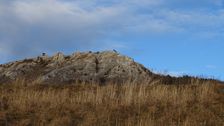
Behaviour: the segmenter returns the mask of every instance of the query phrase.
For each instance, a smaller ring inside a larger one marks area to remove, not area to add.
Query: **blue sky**
[[[95,51],[102,50],[109,50],[116,49],[121,53],[130,56],[147,67],[157,72],[166,73],[173,75],[179,75],[186,74],[199,76],[212,77],[224,80],[224,59],[222,55],[224,54],[224,0],[129,0],[39,0],[0,0],[0,63],[4,63],[15,60],[27,57],[31,57],[39,55],[44,51],[51,55],[59,51],[70,54],[76,51],[86,51],[91,50]]]

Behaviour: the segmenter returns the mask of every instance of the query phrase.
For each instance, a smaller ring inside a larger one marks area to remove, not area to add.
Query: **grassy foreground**
[[[13,84],[7,85],[0,85],[0,126],[224,126],[224,96],[218,85],[208,83],[200,84],[197,82],[185,85],[179,85],[145,84],[132,84],[130,83],[121,85],[111,84],[103,86],[95,84],[84,84],[62,85],[53,86],[35,85],[28,85],[19,80]]]

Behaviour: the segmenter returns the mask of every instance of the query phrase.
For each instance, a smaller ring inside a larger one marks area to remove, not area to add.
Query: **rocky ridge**
[[[115,51],[104,51],[102,52],[77,52],[71,55],[67,56],[61,53],[58,53],[53,56],[48,56],[44,54],[35,58],[27,59],[22,60],[0,65],[0,83],[7,83],[17,80],[15,79],[25,78],[27,81],[48,84],[53,84],[57,83],[59,84],[79,82],[94,82],[101,83],[114,82],[118,82],[118,83],[127,81],[127,80],[136,82],[140,82],[150,80],[153,73],[140,64],[135,62],[132,58],[127,57],[120,54]]]

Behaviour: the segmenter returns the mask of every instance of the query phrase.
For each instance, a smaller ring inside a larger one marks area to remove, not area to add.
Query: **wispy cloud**
[[[77,4],[68,2],[58,1],[54,0],[48,1],[40,0],[42,1],[12,1],[11,3],[7,2],[7,3],[2,2],[0,6],[6,5],[2,8],[0,16],[0,29],[1,27],[0,36],[0,45],[7,46],[8,52],[9,57],[13,55],[18,55],[27,56],[31,54],[39,53],[42,51],[53,51],[51,52],[69,47],[69,48],[78,49],[84,46],[87,48],[99,45],[103,45],[103,43],[100,44],[96,41],[103,37],[107,37],[107,32],[111,32],[108,29],[119,27],[119,24],[115,21],[113,19],[119,18],[123,12],[122,8],[101,7],[90,11],[83,8]],[[2,52],[1,55],[5,55]]]
[[[185,73],[187,72],[181,71],[171,71],[166,74],[176,77],[179,77],[187,74]]]
[[[218,67],[214,65],[206,65],[205,67],[208,69],[216,69]]]
[[[110,46],[113,45],[123,45],[127,46],[129,42],[123,43],[117,43],[116,38],[137,36],[153,34],[163,34],[175,32],[195,32],[199,33],[208,31],[213,33],[219,31],[224,24],[224,12],[221,8],[209,13],[205,9],[199,10],[173,9],[172,3],[181,3],[176,0],[172,0],[168,2],[164,0],[126,0],[122,1],[114,0],[110,1],[106,0],[78,0],[74,1],[68,0],[17,0],[0,0],[0,43],[1,47],[5,47],[4,51],[0,51],[0,56],[6,56],[12,59],[15,57],[23,57],[38,54],[42,52],[71,51],[79,49],[106,48],[121,48],[121,46]],[[222,0],[199,0],[206,6],[209,4],[216,7],[222,6]],[[194,0],[184,0],[183,2],[193,6]],[[108,40],[110,40],[110,44],[108,44]]]

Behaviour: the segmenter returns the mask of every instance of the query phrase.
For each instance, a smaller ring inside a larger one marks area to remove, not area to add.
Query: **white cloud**
[[[49,19],[53,17],[62,16],[72,15],[73,13],[73,11],[79,11],[79,13],[83,13],[77,7],[76,9],[78,10],[73,10],[74,8],[69,4],[63,3],[65,2],[60,2],[53,0],[45,1],[42,0],[38,1],[17,1],[13,3],[14,11],[16,15],[17,16],[25,21],[33,23],[32,22],[46,21],[46,19]]]
[[[183,71],[152,71],[155,73],[165,75],[171,75],[169,76],[177,77],[181,76],[186,75],[187,72]]]
[[[127,49],[131,48],[129,46],[124,43],[126,42],[116,41],[107,40],[106,39],[105,44],[102,48],[101,46],[101,50],[111,50],[115,49],[119,51],[120,50]]]
[[[143,34],[144,33],[151,34],[166,33],[173,32],[177,32],[181,31],[181,28],[180,27],[176,27],[175,25],[170,24],[164,20],[158,19],[156,19],[152,17],[152,18],[143,19],[141,20],[137,20],[136,23],[126,27],[126,30],[129,31],[133,32],[133,31],[137,33]],[[143,22],[141,23],[139,25],[139,22]]]
[[[112,20],[115,19],[120,19],[120,16],[123,16],[123,8],[99,7],[94,9],[90,11],[82,8],[83,7],[78,5],[79,4],[56,1],[57,0],[46,1],[40,0],[42,1],[14,1],[4,6],[5,8],[1,8],[2,12],[0,16],[0,39],[5,39],[8,41],[1,41],[0,45],[7,45],[9,48],[7,54],[11,55],[13,54],[26,56],[30,54],[40,53],[42,51],[53,51],[59,49],[72,48],[76,49],[84,47],[88,48],[94,46],[98,43],[101,47],[105,45],[103,43],[99,44],[98,39],[101,38],[107,37],[109,33],[111,28],[115,29],[119,27],[119,20]],[[34,52],[28,54],[27,51]]]
[[[182,71],[171,71],[167,73],[169,74],[168,75],[172,76],[177,77],[181,76],[186,75],[186,72]]]
[[[103,7],[99,7],[89,10],[86,9],[76,3],[61,2],[59,1],[53,0],[47,1],[42,0],[38,1],[29,1],[24,2],[18,1],[14,3],[14,11],[16,15],[17,16],[25,21],[33,23],[38,23],[42,22],[49,23],[49,26],[51,22],[60,23],[72,23],[68,25],[72,26],[74,24],[78,25],[83,24],[87,25],[89,24],[102,23],[107,21],[111,19],[111,18],[115,18],[121,14],[119,13],[123,13],[121,8]],[[66,24],[61,24],[64,25]]]
[[[223,6],[223,0],[211,0],[209,1],[218,6]]]
[[[205,67],[208,69],[216,69],[218,67],[214,65],[206,65]]]
[[[122,42],[116,41],[116,38],[123,37],[129,37],[134,35],[138,36],[150,34],[158,34],[178,32],[200,32],[201,28],[205,34],[206,31],[212,32],[214,31],[219,32],[220,28],[224,26],[224,14],[222,10],[207,13],[207,11],[201,11],[189,10],[181,11],[173,9],[169,9],[168,2],[161,0],[123,0],[125,1],[114,0],[110,1],[106,0],[78,0],[74,1],[68,0],[9,0],[2,0],[0,3],[0,41],[0,48],[3,45],[7,45],[7,50],[2,51],[0,55],[7,55],[12,58],[14,54],[23,56],[32,55],[45,51],[52,52],[66,50],[72,51],[78,49],[86,49],[99,48],[103,49],[112,45],[116,48],[123,48],[123,45],[127,46],[129,42]],[[107,39],[111,39],[109,45]],[[217,0],[217,4],[221,2]]]

